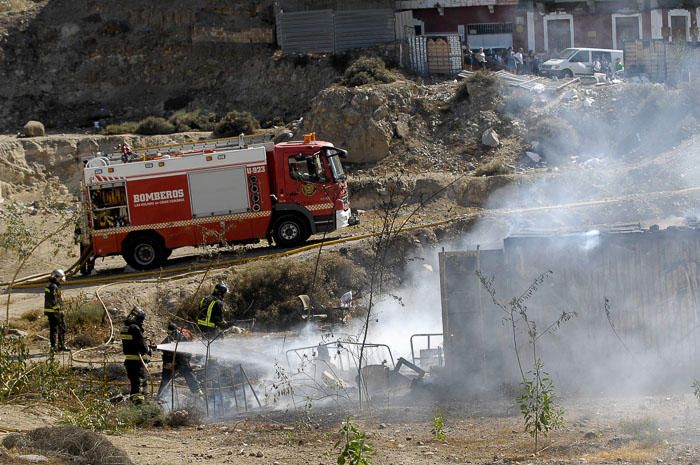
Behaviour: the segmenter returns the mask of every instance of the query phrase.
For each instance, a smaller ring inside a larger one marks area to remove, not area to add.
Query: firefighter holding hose
[[[61,289],[61,285],[65,280],[65,274],[63,270],[59,269],[54,269],[50,275],[48,283],[44,290],[45,296],[44,313],[48,318],[50,334],[50,344],[52,352],[69,350],[65,344],[65,334],[67,330],[63,309],[63,302]]]
[[[125,359],[124,363],[130,384],[130,398],[133,402],[138,404],[144,402],[147,385],[147,375],[146,364],[150,361],[151,349],[147,343],[144,334],[143,325],[146,315],[143,309],[138,306],[134,306],[124,322],[124,325],[120,332],[120,338],[122,342],[123,353]]]
[[[182,375],[191,391],[193,393],[203,396],[203,392],[200,388],[199,384],[192,370],[190,363],[191,355],[184,352],[178,352],[176,344],[174,351],[162,350],[163,365],[162,378],[158,393],[159,398],[170,382],[174,381],[174,377],[178,374]],[[161,344],[166,344],[184,342],[192,341],[192,335],[188,329],[179,327],[176,323],[171,322],[168,326],[168,334]]]
[[[217,329],[220,330],[227,324],[224,318],[224,306],[223,299],[229,289],[225,283],[219,282],[215,287],[211,295],[203,298],[200,302],[199,307],[199,312],[197,322],[199,328],[207,339],[214,339],[217,335]]]

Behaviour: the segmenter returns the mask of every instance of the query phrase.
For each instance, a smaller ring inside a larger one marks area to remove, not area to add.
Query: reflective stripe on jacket
[[[121,330],[119,335],[122,343],[122,348],[125,360],[140,361],[142,357],[146,357],[149,352],[149,350],[143,335],[143,329],[136,324],[129,324],[127,323]]]
[[[54,282],[50,281],[47,287],[44,288],[44,295],[45,299],[44,306],[44,313],[53,313],[61,311],[62,303],[62,298],[60,289],[58,285]]]
[[[214,328],[217,326],[211,322],[212,311],[217,304],[217,299],[212,299],[207,308],[206,317],[205,319],[198,319],[197,322],[198,325],[204,326]],[[200,309],[205,303],[205,297],[200,302]]]

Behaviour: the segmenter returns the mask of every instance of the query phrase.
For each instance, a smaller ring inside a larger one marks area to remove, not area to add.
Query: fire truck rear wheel
[[[161,265],[166,259],[166,252],[160,240],[152,235],[142,235],[131,238],[125,247],[123,255],[126,262],[133,268],[140,270],[155,268]]]
[[[296,216],[283,216],[276,221],[273,230],[273,235],[276,245],[280,247],[286,247],[298,245],[304,242],[309,236],[308,228],[305,223],[305,221]]]

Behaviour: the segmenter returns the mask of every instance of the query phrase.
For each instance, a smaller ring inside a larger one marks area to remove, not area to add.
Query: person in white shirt
[[[482,49],[481,47],[478,53],[476,53],[476,60],[481,68],[481,69],[485,69],[486,67],[486,58],[483,47]]]

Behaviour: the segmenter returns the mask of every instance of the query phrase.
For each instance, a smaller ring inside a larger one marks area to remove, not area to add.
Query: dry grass
[[[14,441],[16,447],[25,447],[32,450],[59,453],[71,459],[75,463],[97,465],[134,465],[124,451],[115,447],[111,442],[102,435],[71,426],[61,426],[59,427],[48,427],[36,429],[22,436],[16,435],[9,436],[2,442],[6,447]]]
[[[272,329],[285,328],[301,322],[302,306],[297,296],[301,294],[309,294],[317,308],[321,305],[332,307],[338,306],[340,296],[349,290],[356,291],[365,287],[367,280],[366,271],[346,257],[335,254],[328,254],[321,257],[315,285],[312,281],[316,264],[315,259],[302,261],[293,259],[271,262],[261,262],[258,266],[238,274],[228,300],[236,310],[235,319],[256,318],[256,325]]]
[[[636,442],[632,442],[614,450],[607,451],[601,451],[591,454],[586,454],[581,458],[585,458],[587,462],[608,462],[637,463],[655,463],[657,458],[664,450],[660,447],[645,447]]]
[[[122,122],[124,123],[109,124],[103,129],[102,134],[107,135],[114,135],[131,134],[135,133],[139,125],[139,122]]]
[[[35,322],[40,319],[43,315],[43,311],[41,309],[35,308],[26,311],[22,314],[20,319],[24,320],[30,323]]]
[[[635,441],[644,447],[652,447],[659,444],[662,440],[661,433],[658,422],[655,418],[646,416],[641,418],[621,420],[620,424],[620,428],[622,432],[630,436]]]
[[[500,159],[493,159],[485,163],[480,164],[475,170],[474,173],[475,176],[486,176],[505,175],[510,174],[514,171],[506,164],[505,160],[498,158]]]
[[[344,82],[346,86],[351,87],[359,86],[369,84],[380,84],[393,82],[397,79],[397,75],[386,67],[385,61],[378,57],[360,57],[347,68],[344,74]]]

